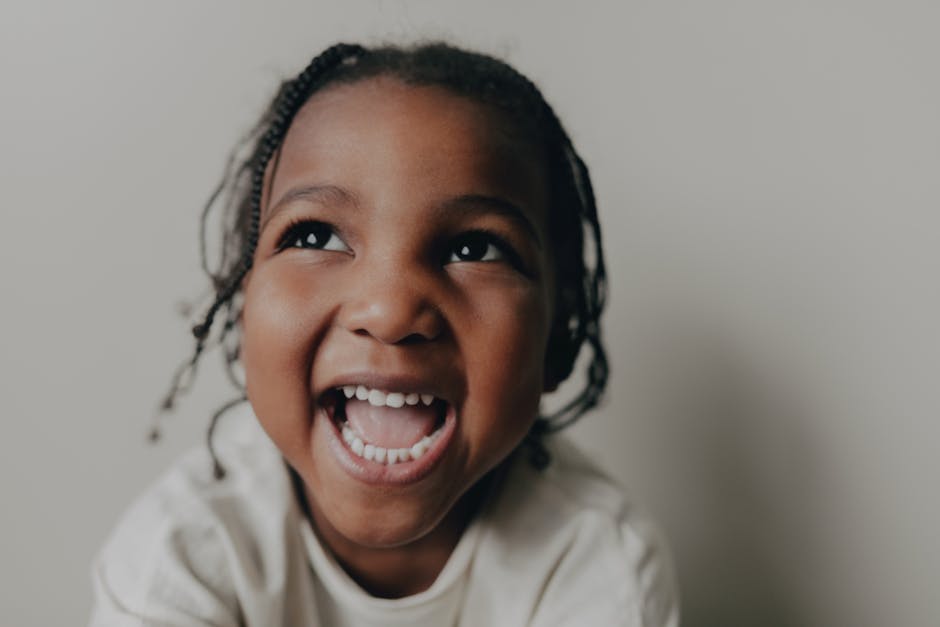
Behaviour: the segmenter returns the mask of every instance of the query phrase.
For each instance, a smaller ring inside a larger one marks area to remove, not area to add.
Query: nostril
[[[392,342],[391,343],[406,345],[411,345],[420,344],[434,339],[437,334],[431,337],[426,336],[423,334],[418,332],[414,332]],[[373,333],[366,329],[357,329],[353,331],[357,336],[367,337],[374,337]]]
[[[434,338],[426,337],[419,333],[413,333],[401,339],[398,343],[401,344],[408,345],[419,344],[427,341]]]
[[[358,290],[356,295],[343,304],[337,319],[339,325],[359,337],[370,337],[386,344],[413,344],[435,339],[442,331],[445,325],[441,311],[436,307],[427,291],[419,286],[401,284],[397,281],[388,281],[369,290]]]

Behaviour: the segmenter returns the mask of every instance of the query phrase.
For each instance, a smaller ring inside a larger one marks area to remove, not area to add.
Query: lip
[[[334,457],[345,471],[355,479],[370,485],[405,485],[417,482],[429,475],[440,463],[456,431],[456,410],[454,405],[448,402],[443,424],[437,437],[431,446],[419,459],[388,465],[365,459],[354,454],[342,439],[338,426],[327,408],[318,404],[317,411],[318,417],[330,427],[325,431],[328,439],[327,444]]]

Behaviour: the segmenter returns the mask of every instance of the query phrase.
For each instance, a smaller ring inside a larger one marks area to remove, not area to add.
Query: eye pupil
[[[335,227],[328,223],[310,220],[303,220],[292,225],[284,235],[278,250],[289,248],[317,251],[352,252],[349,247],[343,240]]]
[[[479,259],[485,256],[486,250],[488,245],[485,241],[477,240],[475,241],[468,241],[461,244],[456,251],[459,258],[466,260]]]
[[[303,233],[300,234],[295,243],[296,247],[319,248],[323,248],[328,242],[330,235],[330,230],[326,225],[320,224],[315,225],[307,225]]]

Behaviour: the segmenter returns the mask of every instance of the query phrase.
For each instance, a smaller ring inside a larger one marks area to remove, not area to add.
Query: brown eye
[[[448,261],[449,263],[458,262],[493,261],[499,261],[505,259],[501,242],[488,233],[472,232],[460,236],[454,243]]]
[[[332,226],[323,222],[307,221],[293,225],[287,232],[283,238],[281,248],[297,248],[348,252],[350,249],[337,234]]]

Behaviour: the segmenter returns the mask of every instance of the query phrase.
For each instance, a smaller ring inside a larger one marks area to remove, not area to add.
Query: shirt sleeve
[[[131,608],[110,585],[101,572],[96,567],[92,574],[94,594],[94,603],[88,627],[218,627],[238,624],[225,618],[217,621],[175,610],[172,606],[151,600],[147,605],[136,610]]]
[[[604,625],[610,627],[679,627],[679,615],[675,581],[669,554],[656,529],[638,513],[632,513],[624,520],[617,520],[605,514],[585,515],[555,566],[543,590],[531,623],[532,627],[577,627],[583,625]]]
[[[679,627],[679,601],[675,571],[671,555],[667,545],[659,530],[644,514],[634,514],[621,523],[621,535],[624,553],[627,563],[636,574],[639,606],[642,627]]]
[[[93,566],[92,577],[94,600],[89,627],[235,627],[240,624],[236,616],[220,596],[192,576],[177,577],[162,569],[151,570],[148,577],[136,579],[108,576],[114,571],[127,570],[122,565],[100,561]]]
[[[234,627],[240,624],[237,596],[229,579],[228,566],[223,546],[224,539],[212,519],[199,515],[198,504],[190,503],[194,511],[192,515],[181,516],[178,507],[169,508],[166,500],[152,494],[136,502],[125,515],[99,553],[92,567],[94,601],[89,626],[94,627],[170,627]]]

